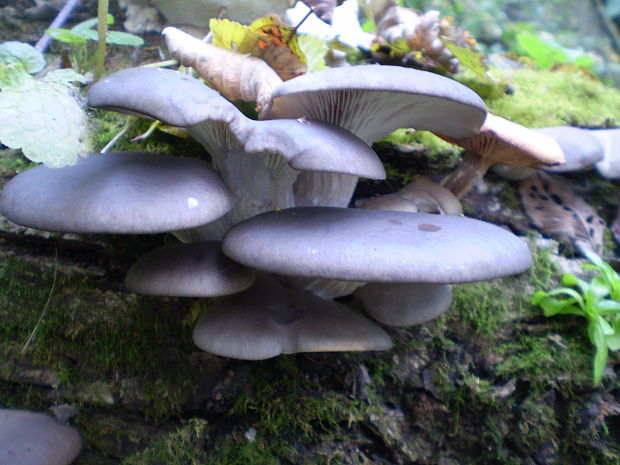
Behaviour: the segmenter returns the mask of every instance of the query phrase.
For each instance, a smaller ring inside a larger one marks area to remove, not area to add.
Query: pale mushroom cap
[[[303,117],[335,124],[349,130],[369,143],[398,128],[408,127],[442,133],[455,138],[462,138],[478,133],[486,114],[485,104],[475,92],[454,80],[428,72],[395,66],[369,65],[351,67],[331,68],[303,75],[285,82],[276,89],[272,96],[272,106],[261,113],[261,119],[292,118]]]
[[[620,178],[620,156],[617,155],[620,153],[620,128],[613,128],[607,129],[590,130],[589,132],[599,140],[603,148],[604,154],[603,159],[596,163],[596,170],[601,176],[607,179],[615,179]]]
[[[300,119],[281,119],[273,121],[256,121],[248,119],[230,102],[199,80],[172,70],[152,68],[129,68],[111,74],[94,84],[88,94],[89,106],[158,119],[173,126],[186,127],[211,151],[223,149],[218,146],[226,140],[227,149],[240,146],[249,153],[270,153],[283,156],[294,169],[349,174],[374,179],[385,179],[385,173],[382,163],[372,148],[343,128],[323,122]]]
[[[370,283],[357,289],[354,294],[371,317],[385,325],[401,327],[423,324],[436,318],[445,312],[450,308],[452,300],[452,286],[445,284],[417,283]]]
[[[4,465],[69,465],[79,454],[82,448],[82,440],[76,429],[57,423],[55,419],[47,415],[23,410],[0,409],[0,463]]]
[[[207,163],[199,160],[168,155],[137,152],[94,154],[80,160],[76,165],[55,169],[42,166],[31,168],[14,177],[5,187],[0,196],[0,212],[10,220],[23,226],[52,231],[84,233],[152,233],[171,231],[198,226],[213,221],[226,213],[233,206],[234,198],[220,178]]]
[[[223,250],[226,255],[241,263],[258,269],[286,275],[354,281],[458,283],[491,279],[524,271],[531,266],[531,255],[525,242],[500,227],[477,220],[449,215],[325,207],[301,207],[262,214],[233,226],[224,237]]]
[[[595,163],[601,160],[604,155],[604,150],[602,144],[598,139],[591,131],[574,127],[564,126],[538,128],[534,130],[551,137],[557,142],[562,149],[565,157],[565,161],[557,165],[545,168],[546,171],[557,172],[569,172],[582,171],[593,167]]]
[[[282,354],[310,352],[376,350],[388,350],[391,346],[390,338],[382,329],[358,313],[339,303],[322,299],[311,294],[285,287],[269,275],[259,274],[254,285],[244,292],[219,299],[200,318],[193,334],[194,343],[203,350],[217,355],[248,360],[266,359]]]
[[[269,152],[283,156],[294,169],[305,171],[324,172],[353,175],[373,179],[385,179],[386,174],[381,160],[370,146],[347,130],[332,124],[300,118],[298,119],[283,119],[264,121],[249,121],[246,129],[238,131],[238,136],[247,152]]]
[[[173,126],[188,127],[208,119],[211,120],[229,123],[242,116],[234,105],[199,80],[185,74],[169,69],[140,67],[142,68],[129,68],[115,72],[97,81],[88,91],[87,98],[89,106],[122,112],[160,120]]]
[[[254,271],[232,261],[221,253],[219,241],[207,241],[188,244],[180,244],[168,245],[157,249],[144,256],[132,265],[128,271],[125,281],[127,288],[133,292],[152,295],[195,297],[213,297],[233,294],[247,289],[254,280]]]

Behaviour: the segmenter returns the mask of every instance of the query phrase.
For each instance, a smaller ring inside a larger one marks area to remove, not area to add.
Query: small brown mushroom
[[[447,176],[442,183],[447,188],[459,198],[467,194],[482,177],[491,166],[500,164],[512,167],[533,166],[551,166],[564,161],[563,151],[557,142],[551,137],[500,117],[488,113],[486,119],[481,129],[480,134],[460,139],[455,139],[442,134],[437,134],[442,138],[464,148],[463,158],[457,169]]]

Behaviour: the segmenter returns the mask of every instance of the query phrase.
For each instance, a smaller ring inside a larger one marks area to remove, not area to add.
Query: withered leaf
[[[567,182],[558,177],[539,171],[537,174],[523,181],[520,185],[520,194],[526,213],[536,227],[540,229],[542,233],[570,242],[579,250],[590,250],[598,254],[602,252],[603,234],[606,226],[603,220],[591,206],[581,197],[577,195]]]
[[[163,32],[167,47],[175,58],[184,66],[192,66],[199,75],[205,79],[222,94],[233,101],[239,99],[250,102],[257,102],[257,112],[269,102],[273,90],[283,82],[273,69],[262,59],[222,48],[203,42],[176,28],[168,27]]]
[[[210,29],[213,36],[213,44],[226,49],[260,58],[270,65],[278,74],[282,80],[287,80],[304,73],[307,68],[304,55],[299,46],[298,39],[293,28],[281,22],[277,15],[271,14],[257,19],[247,26],[225,19],[210,19]]]

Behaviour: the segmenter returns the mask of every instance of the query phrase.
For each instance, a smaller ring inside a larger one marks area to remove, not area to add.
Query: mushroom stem
[[[461,162],[456,169],[442,180],[441,185],[451,191],[459,199],[463,197],[473,189],[477,182],[481,179],[491,166],[480,154],[466,150],[463,154]]]

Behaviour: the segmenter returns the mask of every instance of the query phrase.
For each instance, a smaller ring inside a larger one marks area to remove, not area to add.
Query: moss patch
[[[504,79],[511,84],[513,91],[509,94],[504,93],[498,98],[485,99],[490,112],[504,117],[528,127],[538,127],[568,125],[584,127],[614,127],[620,125],[620,91],[605,85],[595,78],[577,69],[537,70],[525,68],[514,71],[512,74],[505,73]]]

